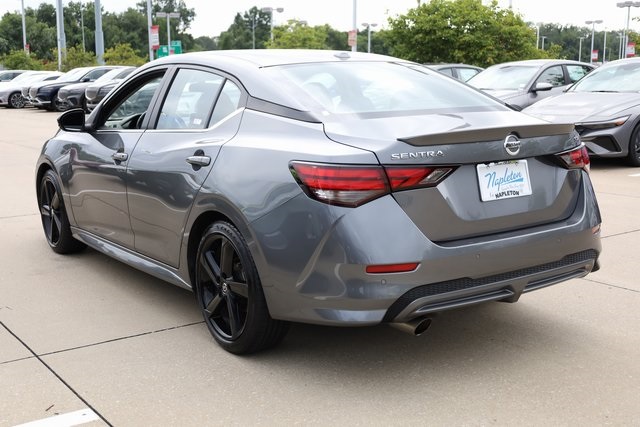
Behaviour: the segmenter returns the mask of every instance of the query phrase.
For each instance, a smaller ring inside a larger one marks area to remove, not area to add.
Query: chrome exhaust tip
[[[419,336],[427,330],[431,325],[433,319],[430,317],[418,317],[420,318],[413,319],[407,322],[397,323],[390,323],[389,325],[399,330],[410,334],[415,336]]]

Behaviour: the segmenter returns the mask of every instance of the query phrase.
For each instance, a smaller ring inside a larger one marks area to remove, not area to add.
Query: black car
[[[88,112],[85,94],[88,87],[94,84],[99,84],[101,85],[114,80],[120,81],[135,69],[135,67],[123,67],[119,66],[112,69],[93,82],[89,81],[72,84],[62,87],[59,91],[57,97],[57,102],[61,109],[77,108],[81,108]]]
[[[116,67],[114,66],[97,66],[95,67],[82,67],[73,69],[63,75],[54,82],[49,84],[33,86],[29,91],[29,99],[34,106],[52,111],[63,111],[68,108],[64,105],[60,104],[57,100],[58,91],[63,87],[71,84],[83,82],[92,82],[96,80],[104,74]]]
[[[85,101],[84,108],[87,113],[91,112],[103,98],[127,76],[136,68],[134,67],[123,67],[125,68],[110,71],[110,72],[104,75],[93,83],[87,85],[84,94]]]

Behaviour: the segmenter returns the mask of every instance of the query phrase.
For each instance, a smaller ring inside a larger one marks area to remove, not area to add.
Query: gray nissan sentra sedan
[[[333,51],[245,50],[175,55],[152,62],[135,71],[100,103],[87,119],[81,110],[71,110],[59,116],[60,131],[44,145],[36,170],[37,195],[46,240],[56,253],[72,253],[88,246],[171,283],[193,290],[210,332],[221,346],[232,353],[252,353],[276,345],[285,335],[289,321],[341,326],[359,326],[389,323],[416,334],[424,332],[436,312],[488,301],[516,302],[521,294],[586,274],[598,268],[601,218],[589,176],[589,157],[572,124],[551,124],[512,110],[466,85],[417,64],[390,57]]]

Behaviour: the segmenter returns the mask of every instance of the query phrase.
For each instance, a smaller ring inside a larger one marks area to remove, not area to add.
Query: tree
[[[203,36],[194,39],[194,44],[193,51],[203,51],[216,50],[218,47],[215,39],[211,37]]]
[[[119,44],[106,50],[103,57],[106,65],[123,65],[138,66],[142,65],[146,62],[145,58],[138,56],[130,44],[126,43],[122,44]]]
[[[97,60],[95,55],[91,52],[83,51],[81,47],[72,47],[68,48],[63,56],[62,67],[62,71],[68,71],[74,68],[81,67],[89,66],[93,66],[97,65]],[[54,56],[58,57],[57,56],[57,49],[54,49]]]
[[[243,15],[239,13],[235,16],[233,24],[225,31],[221,33],[218,43],[219,49],[249,49],[253,48],[254,33],[255,35],[255,48],[260,49],[264,48],[270,39],[270,14],[263,12],[255,6],[248,11],[245,11]]]
[[[274,28],[274,40],[267,43],[267,48],[293,49],[297,48],[312,49],[327,49],[327,33],[324,26],[311,27],[297,20],[289,20],[287,24],[278,26]]]
[[[535,32],[517,15],[510,9],[500,9],[495,0],[491,4],[484,6],[481,0],[432,0],[409,11],[405,14],[389,20],[388,40],[392,43],[392,55],[419,62],[459,62],[485,66],[503,62],[529,58],[535,56]]]
[[[135,51],[135,55],[139,57],[148,57],[148,41],[147,20],[146,16],[133,8],[129,8],[120,14],[112,13],[105,13],[103,17],[103,28],[105,47],[115,47],[119,45],[126,44]]]
[[[24,50],[15,50],[6,55],[0,57],[0,63],[2,63],[5,68],[10,69],[16,69],[39,70],[43,68],[43,66],[41,62],[37,60],[33,54],[29,55],[25,54]]]

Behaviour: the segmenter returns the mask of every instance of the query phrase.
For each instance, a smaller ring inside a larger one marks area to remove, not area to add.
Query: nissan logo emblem
[[[506,137],[504,144],[504,147],[506,151],[509,155],[514,156],[518,154],[520,150],[521,146],[521,142],[520,141],[515,135],[511,134]]]

